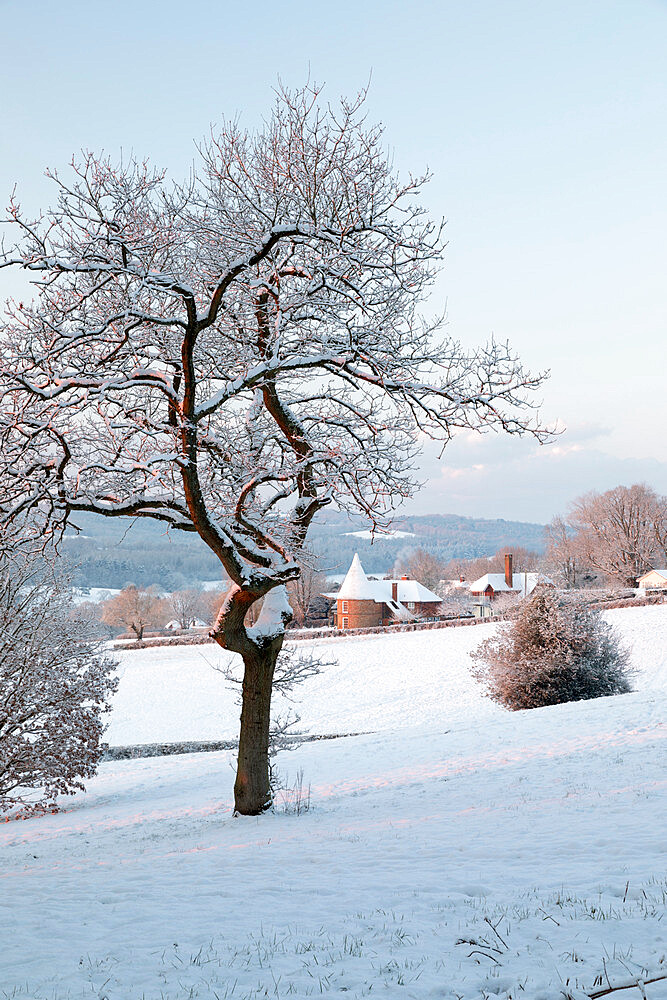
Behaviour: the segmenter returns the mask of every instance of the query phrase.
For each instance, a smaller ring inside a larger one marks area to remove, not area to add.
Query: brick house
[[[418,582],[407,578],[379,580],[368,578],[357,553],[338,592],[323,595],[336,602],[333,614],[335,628],[352,629],[395,624],[402,621],[439,617],[437,613],[442,599]]]
[[[513,596],[519,600],[530,595],[538,584],[553,586],[553,581],[539,573],[533,572],[526,572],[514,573],[512,565],[513,558],[511,554],[505,554],[505,572],[486,574],[470,584],[469,589],[473,598],[473,614],[477,617],[490,617],[493,613],[493,603],[501,596]]]

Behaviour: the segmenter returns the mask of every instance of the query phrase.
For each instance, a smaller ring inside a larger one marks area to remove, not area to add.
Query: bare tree
[[[462,557],[454,557],[446,562],[443,568],[443,579],[447,581],[463,581],[467,577],[469,565],[471,561]]]
[[[202,592],[201,598],[202,610],[202,615],[207,624],[212,624],[216,621],[223,603],[226,595],[226,591],[216,591],[208,590]]]
[[[157,627],[164,624],[167,619],[167,606],[165,601],[154,588],[138,588],[134,585],[129,585],[118,594],[103,603],[102,610],[102,621],[106,624],[128,628],[135,634],[138,640],[142,640],[145,629],[150,626]]]
[[[667,563],[667,497],[663,496],[656,496],[656,500],[653,510],[653,528],[655,539],[655,552],[656,558],[660,560],[664,567]]]
[[[581,571],[582,547],[572,527],[560,517],[555,517],[545,529],[547,545],[545,556],[545,564],[558,580],[567,588],[575,588],[578,583]]]
[[[101,603],[90,601],[81,601],[72,607],[69,614],[69,618],[74,621],[84,623],[93,628],[97,628],[101,635],[104,630],[102,627],[102,608]]]
[[[309,623],[312,608],[319,602],[320,597],[326,586],[326,581],[323,575],[310,565],[301,563],[300,568],[300,574],[298,578],[291,581],[287,587],[290,605],[292,609],[294,624],[299,627],[303,627]]]
[[[0,812],[22,805],[30,809],[54,808],[54,796],[84,788],[80,779],[94,775],[100,757],[104,713],[118,682],[113,676],[115,662],[103,651],[97,626],[82,618],[70,618],[71,594],[65,582],[53,574],[45,560],[27,559],[5,553],[0,556]]]
[[[167,604],[173,613],[181,629],[189,629],[194,621],[206,614],[206,603],[203,598],[203,591],[192,588],[176,591],[167,598]]]
[[[211,634],[220,645],[241,655],[245,667],[235,802],[237,811],[255,815],[269,806],[268,749],[271,690],[276,661],[291,613],[284,586],[299,577],[299,556],[314,515],[328,504],[362,512],[377,526],[418,486],[412,471],[420,433],[447,442],[458,427],[543,435],[534,418],[533,391],[545,378],[527,373],[508,346],[494,342],[471,352],[444,334],[440,320],[425,322],[419,311],[444,254],[443,225],[430,221],[418,199],[427,176],[399,180],[386,156],[381,129],[364,123],[363,97],[331,106],[309,87],[294,93],[282,91],[266,124],[252,135],[229,121],[203,144],[188,184],[168,186],[164,174],[136,161],[118,165],[89,153],[73,163],[69,179],[52,172],[59,196],[55,208],[32,220],[13,200],[9,215],[23,239],[3,260],[36,275],[37,293],[33,303],[11,303],[2,336],[0,502],[7,520],[38,509],[54,532],[76,511],[156,518],[172,528],[197,533],[217,556],[232,582]],[[246,626],[248,613],[262,597],[265,603],[254,627]]]
[[[615,581],[625,586],[636,587],[637,578],[651,568],[654,560],[661,548],[661,529],[667,521],[667,499],[659,496],[645,484],[635,484],[629,487],[619,486],[603,493],[591,492],[573,502],[568,521],[577,529],[576,542],[586,562]]]
[[[394,572],[397,576],[405,574],[421,583],[433,592],[437,592],[439,584],[444,578],[446,563],[424,549],[420,548],[400,557],[395,564]]]
[[[513,572],[518,573],[536,571],[541,557],[535,552],[520,546],[509,544],[500,548],[491,556],[483,556],[468,560],[456,560],[445,568],[448,574],[457,569],[466,580],[473,581],[488,573],[505,573],[505,554],[513,554]]]

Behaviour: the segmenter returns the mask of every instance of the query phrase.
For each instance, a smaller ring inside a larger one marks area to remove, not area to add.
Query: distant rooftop
[[[542,574],[535,572],[512,573],[512,587],[507,586],[504,573],[492,573],[486,574],[470,584],[468,589],[473,593],[483,593],[490,585],[495,593],[513,593],[525,597],[531,594],[538,583],[553,584],[552,580]]]

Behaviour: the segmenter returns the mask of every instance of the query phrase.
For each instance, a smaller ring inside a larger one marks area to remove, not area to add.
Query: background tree
[[[202,609],[202,615],[206,623],[211,625],[216,621],[223,603],[226,595],[226,591],[210,590],[202,591],[201,599]]]
[[[176,591],[166,599],[167,607],[171,610],[181,629],[188,629],[197,620],[205,616],[207,611],[202,591],[192,588]]]
[[[535,552],[518,545],[507,544],[502,546],[491,556],[482,556],[467,560],[461,559],[452,560],[443,567],[444,579],[456,579],[462,575],[466,581],[472,582],[488,573],[496,573],[505,574],[505,555],[509,553],[513,555],[513,573],[537,571],[540,560],[540,556]]]
[[[364,123],[363,98],[325,106],[314,89],[279,93],[272,116],[252,135],[229,122],[199,147],[199,159],[186,185],[172,185],[145,163],[114,164],[91,153],[74,162],[68,180],[52,172],[59,196],[55,207],[34,220],[13,201],[9,216],[23,238],[3,259],[36,275],[36,300],[11,304],[2,336],[0,503],[9,522],[30,508],[58,531],[74,511],[158,519],[171,528],[198,533],[233,581],[212,632],[219,644],[243,657],[244,678],[235,803],[240,813],[256,814],[270,805],[267,753],[273,673],[291,611],[284,586],[299,576],[299,558],[313,516],[328,504],[361,512],[376,526],[418,485],[411,471],[421,433],[447,442],[457,427],[540,433],[532,412],[532,393],[544,377],[527,374],[508,346],[494,342],[471,352],[444,334],[440,320],[423,321],[419,310],[438,270],[444,247],[442,224],[430,221],[418,199],[426,177],[397,178],[386,155],[381,129]],[[264,597],[256,626],[245,625],[249,610]]]
[[[614,581],[629,587],[635,587],[639,576],[651,569],[656,555],[661,554],[661,529],[667,522],[667,498],[660,496],[645,484],[635,484],[629,487],[619,486],[603,493],[591,492],[574,501],[569,516],[569,522],[577,531],[575,542],[585,561]]]
[[[660,562],[662,567],[667,566],[667,497],[657,495],[652,509],[653,531],[655,539],[655,546],[654,557],[656,562]]]
[[[84,787],[80,779],[94,775],[100,757],[104,714],[108,709],[108,701],[118,684],[112,673],[116,664],[103,650],[96,625],[82,618],[70,618],[71,594],[65,582],[50,574],[45,561],[5,554],[0,555],[0,811],[10,810],[21,804],[32,809],[54,808],[55,795],[68,794]]]
[[[471,594],[467,589],[457,589],[451,588],[446,590],[443,595],[442,602],[438,607],[436,613],[437,616],[453,617],[468,617],[472,615],[472,610],[473,606]]]
[[[442,560],[422,548],[403,554],[398,558],[394,567],[394,572],[396,576],[406,575],[410,578],[418,581],[435,593],[439,593],[439,585],[444,578],[445,564]]]
[[[546,541],[545,565],[548,571],[566,588],[571,589],[577,587],[582,573],[582,547],[572,527],[560,517],[555,517],[545,529]]]
[[[485,685],[489,698],[513,710],[526,709],[623,693],[630,691],[628,668],[629,653],[600,613],[578,599],[565,600],[552,591],[543,589],[522,603],[513,620],[500,626],[495,635],[483,643],[472,655],[475,665],[474,676]]]
[[[133,585],[128,585],[118,594],[103,603],[102,612],[102,621],[107,624],[118,627],[127,628],[134,632],[138,640],[142,640],[144,632],[147,627],[158,627],[165,624],[168,618],[169,605],[159,594],[155,588],[138,588]]]
[[[311,565],[301,563],[300,568],[300,573],[298,578],[290,582],[287,588],[289,601],[293,614],[294,623],[298,628],[310,624],[311,614],[314,608],[328,607],[326,600],[321,598],[321,594],[326,590],[326,577]]]
[[[99,634],[103,634],[106,630],[102,626],[102,603],[86,600],[77,603],[72,607],[69,614],[69,618],[74,621],[87,623],[89,626],[97,628]]]

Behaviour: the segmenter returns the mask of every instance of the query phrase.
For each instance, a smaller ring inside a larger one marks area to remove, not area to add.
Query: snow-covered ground
[[[99,603],[119,594],[121,590],[112,588],[93,588],[74,588],[72,592],[72,602],[77,605],[86,602]]]
[[[0,998],[162,1000],[321,996],[554,1000],[667,974],[667,792],[664,718],[667,705],[667,606],[607,612],[633,646],[636,691],[626,696],[510,714],[482,699],[469,674],[468,653],[494,626],[316,641],[317,652],[337,656],[338,663],[302,687],[300,707],[303,727],[315,732],[365,731],[366,735],[304,745],[281,762],[292,779],[301,767],[311,788],[311,810],[298,816],[280,811],[261,818],[232,818],[232,754],[218,753],[111,763],[58,815],[5,824],[0,830]],[[122,677],[108,734],[111,744],[234,736],[238,709],[223,680],[205,661],[224,656],[211,647],[162,648],[122,653]],[[667,999],[667,979],[644,987],[649,1000]],[[613,1000],[641,1000],[636,988],[611,994]]]

